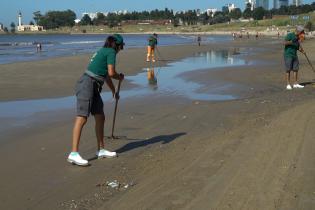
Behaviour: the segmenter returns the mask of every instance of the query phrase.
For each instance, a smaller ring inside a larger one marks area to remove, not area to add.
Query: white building
[[[303,4],[302,0],[293,0],[293,5],[298,6],[302,5]]]
[[[230,12],[238,7],[235,6],[235,4],[229,3],[230,4],[226,4],[227,9],[228,7],[229,12]]]
[[[212,18],[214,15],[218,10],[219,9],[214,8],[210,8],[206,10],[207,15],[210,16],[210,14]]]
[[[4,30],[4,26],[1,22],[0,24],[0,31],[3,31]]]
[[[245,0],[245,9],[248,3],[251,4],[251,10],[253,11],[256,5],[256,0]]]
[[[18,22],[17,31],[21,32],[24,31],[44,31],[43,26],[35,25],[23,25],[22,22],[22,15],[20,11],[18,17]]]
[[[82,12],[82,17],[85,17],[83,16],[88,15],[92,21],[93,20],[96,18],[97,18],[97,13],[90,13],[84,12],[83,14]]]

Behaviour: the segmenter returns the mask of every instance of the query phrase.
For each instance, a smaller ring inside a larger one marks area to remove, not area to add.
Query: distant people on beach
[[[249,40],[250,36],[249,32],[247,32],[247,33],[247,37]]]
[[[112,79],[123,81],[124,77],[124,74],[118,74],[115,67],[116,65],[116,54],[123,49],[124,44],[123,37],[118,34],[113,34],[115,35],[108,36],[103,47],[94,54],[91,59],[87,69],[77,82],[75,90],[76,94],[76,101],[77,107],[76,112],[76,116],[73,129],[72,144],[72,150],[68,157],[67,162],[81,166],[87,166],[89,161],[82,158],[79,153],[79,146],[81,135],[84,125],[85,125],[90,114],[94,115],[95,121],[95,130],[97,141],[97,150],[96,154],[97,158],[111,158],[117,156],[116,152],[107,151],[104,147],[104,129],[105,117],[103,109],[103,102],[100,93],[101,93],[103,84],[106,83],[112,93],[112,95],[117,101],[119,98],[119,93],[117,93],[113,84]]]
[[[233,39],[234,40],[235,40],[237,36],[238,35],[234,32],[232,33]]]
[[[42,50],[42,45],[39,41],[36,45],[36,48],[37,52],[41,52]]]
[[[148,62],[153,61],[151,62],[155,62],[155,49],[158,43],[158,35],[155,33],[148,38],[147,55],[147,59],[146,61]]]
[[[288,90],[292,90],[292,88],[304,88],[304,86],[299,84],[298,83],[298,78],[299,62],[297,53],[298,49],[301,53],[305,53],[303,49],[300,44],[299,38],[300,34],[302,34],[304,30],[305,29],[301,26],[297,26],[294,32],[289,33],[286,35],[284,45],[285,45],[284,50],[284,59],[286,74],[286,82],[287,84],[286,89]],[[292,86],[291,84],[291,72],[293,72],[294,81]]]
[[[258,39],[259,35],[259,33],[257,31],[255,36],[256,40]]]
[[[199,34],[197,38],[198,46],[201,46],[201,36]]]

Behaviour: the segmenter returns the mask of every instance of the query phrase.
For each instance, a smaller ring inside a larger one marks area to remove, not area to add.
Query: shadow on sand
[[[315,85],[315,81],[313,80],[314,81],[300,83],[298,84],[305,86],[314,86]]]
[[[132,142],[127,144],[116,150],[117,154],[122,153],[141,147],[143,147],[160,142],[162,142],[162,144],[167,144],[171,142],[177,138],[181,136],[186,135],[186,133],[182,132],[178,133],[177,133],[169,135],[161,135],[153,137],[149,139],[144,140],[140,140],[124,138],[122,139],[134,141]],[[94,156],[90,158],[88,158],[88,161],[92,161],[98,159],[96,158],[98,157]],[[120,136],[123,137],[125,136]],[[107,138],[109,138],[108,136]]]
[[[181,133],[177,133],[169,135],[164,135],[156,136],[146,140],[141,140],[129,143],[116,150],[117,153],[122,153],[141,147],[143,147],[160,142],[162,142],[162,144],[166,144],[169,143],[179,137],[183,135],[186,135],[186,133],[182,132]]]

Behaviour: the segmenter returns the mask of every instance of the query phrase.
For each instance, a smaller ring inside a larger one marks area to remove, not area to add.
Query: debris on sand
[[[112,188],[118,189],[120,185],[120,184],[117,180],[113,180],[115,181],[107,182],[106,185]]]

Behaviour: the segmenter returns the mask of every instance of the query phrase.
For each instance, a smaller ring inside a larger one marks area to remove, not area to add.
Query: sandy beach
[[[106,148],[117,151],[119,158],[95,160],[96,141],[94,130],[94,121],[91,117],[83,132],[80,148],[82,156],[90,159],[91,167],[77,167],[65,162],[70,149],[74,113],[74,109],[35,114],[36,122],[3,133],[0,142],[0,158],[4,163],[1,168],[0,179],[0,209],[113,209],[118,210],[161,209],[287,209],[313,209],[315,205],[315,171],[314,138],[315,110],[314,87],[312,83],[315,76],[304,57],[300,53],[300,82],[306,85],[304,89],[289,91],[285,90],[283,63],[283,48],[281,40],[269,37],[257,40],[246,39],[225,43],[217,43],[200,46],[190,45],[159,47],[163,59],[157,62],[156,66],[166,66],[170,62],[189,57],[197,53],[223,49],[240,51],[238,57],[246,61],[246,65],[201,70],[184,73],[181,77],[188,81],[195,81],[202,85],[204,90],[212,88],[212,81],[237,84],[236,88],[228,89],[229,93],[239,96],[235,100],[217,101],[192,100],[181,97],[162,95],[146,97],[120,98],[115,133],[122,137],[117,140],[106,140]],[[74,84],[85,69],[89,61],[90,55],[81,55],[39,61],[0,65],[0,104],[9,101],[64,97],[73,95]],[[118,54],[118,71],[124,72],[126,76],[135,75],[147,66],[144,49],[128,49]],[[105,103],[104,109],[107,119],[104,134],[109,135],[112,121],[113,103]],[[311,61],[315,60],[315,40],[305,40],[304,47]],[[134,86],[126,79],[121,90],[127,90]],[[106,185],[116,180],[120,184],[118,188],[112,188]],[[1,125],[9,123],[10,119],[0,118]],[[39,120],[46,119],[44,124]]]

